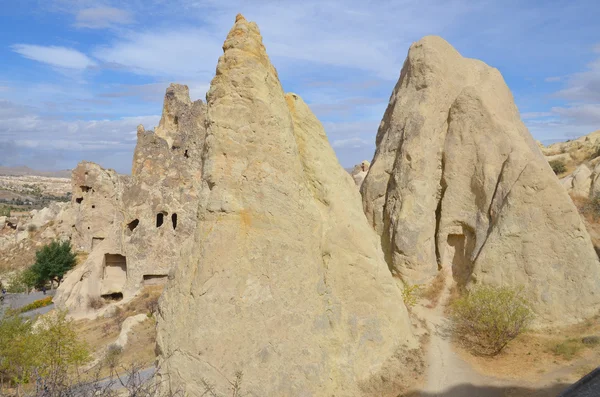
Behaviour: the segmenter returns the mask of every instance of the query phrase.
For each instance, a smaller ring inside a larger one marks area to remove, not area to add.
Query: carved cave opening
[[[105,239],[102,237],[92,237],[92,245],[91,243],[92,250],[101,242]]]
[[[83,198],[81,197],[79,198],[77,198],[75,199],[76,203],[81,204],[83,200]]]
[[[92,188],[88,186],[80,186],[81,191],[85,193],[89,192]]]
[[[134,220],[128,223],[127,226],[128,229],[131,233],[139,224],[139,219],[134,219]]]
[[[177,215],[175,212],[173,215],[172,213],[172,217],[171,215],[173,229],[175,230],[177,226]]]
[[[144,286],[153,285],[162,285],[166,283],[168,278],[168,276],[167,275],[147,274],[148,275],[143,275],[143,284]]]
[[[447,238],[447,246],[444,264],[451,266],[452,276],[459,287],[464,287],[468,282],[471,276],[473,269],[473,264],[471,260],[471,256],[473,249],[473,238],[467,231],[466,234],[449,234]]]
[[[108,300],[117,302],[123,299],[123,295],[121,292],[117,292],[115,293],[105,294],[101,295],[101,298],[108,301]]]
[[[162,212],[161,212],[157,214],[156,219],[156,227],[158,228],[162,226],[164,222],[164,217],[166,214]]]

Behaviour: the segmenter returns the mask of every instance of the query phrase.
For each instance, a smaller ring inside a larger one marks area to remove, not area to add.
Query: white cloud
[[[332,143],[332,147],[335,148],[359,148],[371,145],[371,143],[363,139],[356,137],[352,137],[354,138],[342,139],[334,140]]]
[[[553,107],[552,112],[560,116],[573,125],[597,125],[600,129],[600,104],[575,104],[568,107]]]
[[[550,112],[526,112],[521,114],[521,118],[524,119],[536,119],[538,118],[551,116],[554,114]]]
[[[117,25],[129,24],[133,21],[128,11],[111,7],[98,7],[96,8],[90,8],[79,10],[76,15],[75,27],[79,27],[95,29],[108,28]]]
[[[74,49],[56,46],[44,46],[25,44],[16,44],[11,46],[12,50],[26,58],[60,68],[73,69],[85,69],[97,65],[94,61],[84,54]]]
[[[558,82],[562,80],[562,77],[560,76],[551,76],[553,77],[548,77],[543,80],[546,82]]]
[[[587,70],[583,72],[574,74],[568,77],[566,87],[556,93],[556,96],[570,100],[600,102],[600,57],[587,65]]]
[[[152,31],[131,33],[111,45],[96,49],[92,54],[97,58],[107,63],[115,64],[129,69],[140,74],[167,77],[193,77],[206,76],[207,81],[212,78],[217,60],[222,52],[220,41],[212,37],[205,31],[193,28],[186,28],[181,30],[163,31]]]

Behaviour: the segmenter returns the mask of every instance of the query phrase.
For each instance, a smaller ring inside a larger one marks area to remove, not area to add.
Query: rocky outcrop
[[[201,159],[203,164],[198,223],[194,241],[186,246],[178,266],[161,299],[157,327],[158,368],[167,388],[185,390],[186,395],[199,396],[205,392],[202,379],[216,386],[216,393],[227,393],[230,387],[228,380],[238,370],[244,371],[244,393],[262,396],[338,395],[349,396],[396,396],[410,384],[420,361],[413,349],[417,346],[401,296],[401,290],[387,269],[377,237],[366,221],[352,178],[338,164],[321,125],[300,97],[294,94],[284,94],[276,72],[266,54],[258,28],[239,15],[226,40],[207,98],[207,130]]]
[[[442,38],[429,36],[412,45],[378,132],[375,158],[361,189],[365,211],[370,222],[380,235],[389,266],[412,284],[421,282],[435,275],[440,267],[451,267],[454,278],[460,285],[483,284],[523,286],[538,315],[538,323],[571,323],[596,313],[600,303],[600,265],[589,236],[575,207],[522,122],[509,90],[498,71],[477,60],[464,58]]]
[[[54,300],[58,307],[67,308],[74,317],[96,315],[99,299],[109,303],[130,299],[145,285],[166,283],[170,269],[179,259],[182,247],[195,231],[202,168],[201,155],[205,137],[205,106],[201,101],[191,102],[187,86],[172,84],[166,92],[162,119],[156,133],[138,126],[137,143],[134,153],[131,177],[119,175],[112,170],[106,170],[94,163],[82,162],[73,172],[73,206],[76,212],[73,224],[72,240],[78,249],[90,253],[86,262],[66,277]]]
[[[356,185],[360,188],[368,172],[370,166],[370,162],[366,160],[364,160],[359,164],[354,167],[351,173],[352,176]]]

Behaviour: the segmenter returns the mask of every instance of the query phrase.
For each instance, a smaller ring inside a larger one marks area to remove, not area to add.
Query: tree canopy
[[[62,242],[54,241],[36,252],[36,260],[35,264],[31,266],[30,270],[36,277],[36,286],[42,286],[49,281],[57,281],[60,286],[65,273],[74,267],[76,263],[76,255],[72,252],[70,242],[68,241]]]

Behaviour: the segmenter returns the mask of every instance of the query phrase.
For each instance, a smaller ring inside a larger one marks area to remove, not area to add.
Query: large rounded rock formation
[[[161,299],[157,329],[159,375],[172,390],[185,389],[186,395],[200,396],[205,394],[205,382],[214,384],[218,393],[227,394],[236,371],[244,371],[244,392],[258,396],[396,396],[411,383],[420,362],[400,288],[386,266],[378,237],[370,227],[361,208],[359,195],[351,177],[338,163],[321,125],[300,97],[294,94],[284,94],[276,72],[268,58],[257,26],[239,15],[227,38],[207,97],[206,138],[202,155],[202,187],[195,241],[188,245]]]
[[[498,71],[477,60],[464,58],[440,37],[429,36],[412,45],[378,132],[376,154],[362,187],[364,209],[371,224],[380,235],[388,264],[406,280],[412,283],[423,282],[437,273],[440,267],[450,266],[458,285],[484,284],[523,286],[538,315],[538,323],[571,323],[596,313],[600,303],[600,265],[589,236],[574,205],[554,174],[521,120],[510,91]]]

